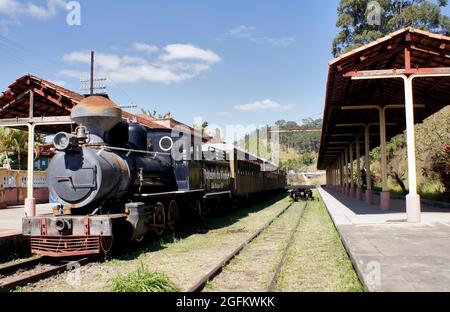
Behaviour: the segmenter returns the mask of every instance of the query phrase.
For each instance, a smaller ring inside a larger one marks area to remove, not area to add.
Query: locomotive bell
[[[81,101],[71,110],[71,117],[74,122],[87,128],[90,134],[98,137],[103,140],[105,133],[112,129],[117,123],[121,122],[122,118],[122,111],[120,107],[109,99],[102,96],[88,96]]]

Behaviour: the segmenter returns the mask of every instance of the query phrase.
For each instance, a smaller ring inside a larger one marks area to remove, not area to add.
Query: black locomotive
[[[236,199],[264,192],[282,190],[286,185],[286,175],[268,162],[260,159],[255,160],[246,153],[244,159],[236,159],[236,149],[232,154],[217,146],[205,146],[192,132],[175,132],[169,129],[150,129],[138,123],[123,120],[121,109],[109,99],[99,96],[86,97],[72,109],[71,118],[78,126],[73,133],[58,133],[54,138],[54,145],[57,151],[48,168],[48,189],[59,204],[52,215],[23,218],[23,235],[31,237],[31,249],[33,253],[55,257],[97,254],[109,251],[114,240],[126,241],[141,240],[150,231],[161,235],[166,228],[173,229],[181,214],[186,213],[201,216],[207,208],[228,206]],[[249,182],[254,186],[246,190]],[[174,149],[180,157],[174,157]]]

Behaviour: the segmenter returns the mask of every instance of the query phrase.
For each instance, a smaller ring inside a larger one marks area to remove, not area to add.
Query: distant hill
[[[306,181],[300,181],[301,177],[295,177],[296,174],[303,172],[315,172],[317,167],[317,161],[321,136],[320,132],[290,132],[286,133],[279,133],[280,151],[280,167],[290,173],[291,179],[296,182],[301,183]],[[303,119],[301,125],[294,121],[279,120],[274,125],[269,127],[277,126],[281,130],[295,130],[318,129],[322,129],[322,119]],[[256,131],[248,135],[242,140],[237,143],[239,147],[248,150],[249,146],[250,138],[256,136]],[[258,150],[258,156],[265,158],[270,158],[270,156],[264,154],[267,149],[265,147]]]

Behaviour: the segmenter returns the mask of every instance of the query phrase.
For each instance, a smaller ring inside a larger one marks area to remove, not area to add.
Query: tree
[[[22,168],[22,154],[27,151],[28,147],[28,132],[24,131],[7,128],[0,127],[0,148],[1,152],[6,153],[6,160],[9,161],[8,156],[8,152],[14,151],[13,152],[17,153],[18,169],[21,170]],[[36,157],[37,158],[39,154],[39,144],[43,143],[42,136],[36,133],[35,138],[35,144],[34,148]]]
[[[157,111],[156,110],[150,111],[152,110],[147,110],[143,108],[140,108],[140,109],[142,113],[142,114],[147,115],[153,118],[157,118],[162,119],[164,116],[161,114],[157,113]]]
[[[332,54],[336,57],[343,53],[366,44],[397,30],[406,27],[412,27],[444,34],[448,34],[450,30],[450,19],[441,13],[441,8],[447,5],[448,0],[379,0],[375,1],[369,0],[341,0],[337,11],[338,15],[336,25],[340,30],[333,42]]]
[[[416,125],[416,146],[417,158],[428,164],[422,174],[426,177],[431,175],[432,173],[437,174],[441,182],[445,189],[445,194],[447,198],[450,198],[450,118],[450,106],[448,106],[439,112],[433,115],[423,122],[422,124]]]

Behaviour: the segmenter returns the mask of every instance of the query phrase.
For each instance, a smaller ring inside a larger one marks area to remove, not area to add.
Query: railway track
[[[211,281],[222,273],[223,269],[247,247],[277,220],[293,207],[293,203],[290,203],[289,205],[273,218],[262,227],[258,231],[221,261],[210,271],[205,275],[194,285],[187,292],[200,292],[203,290],[207,283]],[[303,213],[302,213],[298,219],[295,227],[292,231],[288,241],[283,251],[282,256],[276,268],[276,270],[270,284],[267,289],[269,293],[275,291],[276,285],[290,249],[295,239],[296,233],[299,231],[300,223]],[[307,208],[308,203],[307,202],[303,208],[303,212]]]
[[[14,290],[18,287],[25,286],[31,283],[35,283],[39,281],[64,272],[73,269],[75,263],[82,266],[92,261],[92,258],[84,258],[70,261],[62,260],[56,260],[46,257],[36,257],[34,258],[17,263],[1,267],[0,268],[0,292],[8,292]]]

